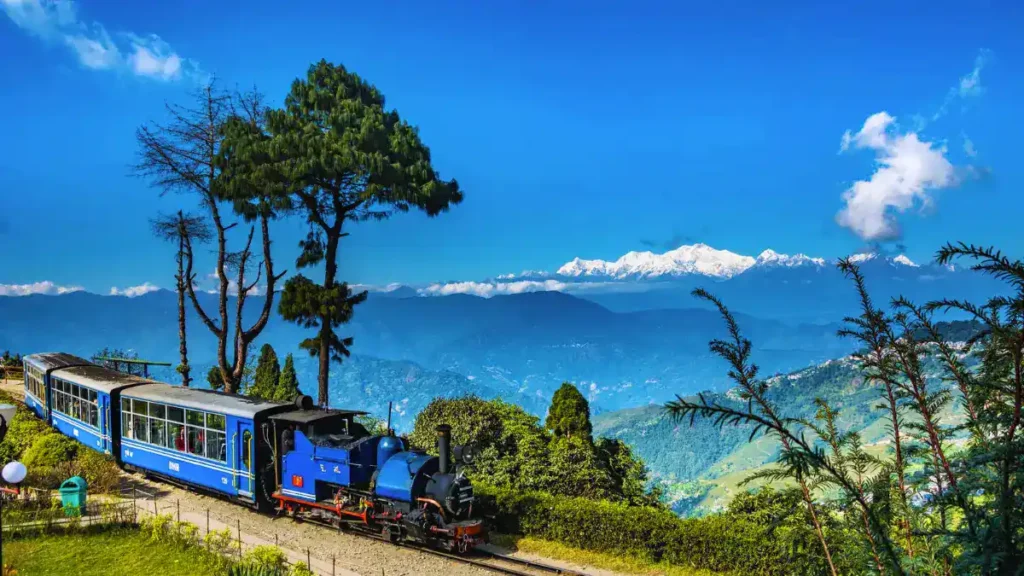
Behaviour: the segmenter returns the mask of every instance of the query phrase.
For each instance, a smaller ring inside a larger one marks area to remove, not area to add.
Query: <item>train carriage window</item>
[[[204,413],[199,411],[191,410],[186,410],[186,423],[191,426],[204,427]]]
[[[189,453],[198,456],[205,456],[204,432],[202,428],[191,426],[186,426],[187,434],[187,447]]]
[[[212,430],[215,430],[223,432],[225,429],[225,419],[224,415],[208,413],[206,416],[206,427]]]
[[[252,436],[250,431],[246,430],[243,434],[242,439],[242,461],[246,470],[252,470],[251,465],[251,440]]]
[[[122,428],[121,433],[123,438],[134,438],[132,425],[131,414],[129,413],[122,413]]]
[[[148,402],[144,401],[137,400],[133,400],[132,411],[134,414],[141,415],[148,415]]]
[[[132,420],[133,438],[143,442],[148,442],[148,436],[147,417],[136,414],[132,414]]]
[[[225,437],[224,433],[208,430],[206,432],[206,457],[215,460],[226,461],[225,446]]]
[[[154,418],[150,418],[149,439],[150,443],[160,447],[167,447],[167,440],[165,422],[162,420]]]
[[[181,408],[171,407],[167,407],[167,419],[173,422],[184,423],[184,410]]]
[[[185,428],[182,424],[171,422],[167,422],[168,447],[181,452],[185,452]]]
[[[121,407],[122,411],[126,412],[130,412],[131,410],[131,400],[128,398],[122,398],[121,401]]]
[[[149,407],[149,415],[152,417],[164,419],[165,417],[165,406],[160,404],[151,403]]]

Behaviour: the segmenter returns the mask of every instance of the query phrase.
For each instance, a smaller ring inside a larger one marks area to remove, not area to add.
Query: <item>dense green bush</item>
[[[77,475],[83,477],[86,481],[90,492],[112,493],[118,490],[120,486],[120,470],[112,457],[100,453],[90,449],[80,449],[76,459],[69,468],[70,475]]]
[[[30,471],[41,471],[45,469],[52,469],[70,462],[78,455],[80,445],[73,440],[54,431],[47,431],[35,439],[24,453],[22,457],[23,462]]]
[[[50,431],[49,427],[26,408],[21,407],[16,413],[8,429],[8,433],[0,444],[0,462],[4,463],[21,459],[26,451],[32,444],[34,440]],[[5,394],[0,397],[0,403],[10,403],[14,401]]]
[[[802,527],[804,509],[787,505],[790,495],[780,498],[770,491],[732,512],[695,519],[682,519],[663,509],[578,498],[555,497],[550,494],[503,489],[477,483],[474,487],[479,509],[497,531],[532,536],[578,548],[701,569],[757,575],[814,575],[824,573],[827,568],[818,554],[813,534]],[[842,573],[857,573],[853,563],[860,558],[838,559],[836,564],[844,566]],[[838,527],[832,537],[841,538]],[[770,502],[775,508],[764,513]]]
[[[279,547],[268,545],[260,545],[248,550],[244,555],[240,563],[241,565],[264,569],[268,569],[277,573],[284,570],[287,564],[287,556]]]
[[[472,479],[496,486],[518,490],[550,492],[557,495],[621,501],[636,505],[659,505],[658,494],[647,490],[648,476],[645,465],[620,441],[601,438],[594,442],[585,433],[572,436],[554,436],[542,427],[539,419],[518,406],[497,399],[488,401],[472,396],[457,398],[439,398],[434,400],[417,416],[410,439],[414,446],[435,452],[435,427],[443,422],[452,426],[452,440],[455,445],[471,443],[477,448],[477,457],[467,472]]]

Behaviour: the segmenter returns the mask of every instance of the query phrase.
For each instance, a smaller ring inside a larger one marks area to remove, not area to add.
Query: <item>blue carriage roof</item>
[[[138,376],[134,376],[111,370],[101,366],[89,365],[59,369],[52,372],[52,376],[95,390],[110,394],[112,391],[136,384],[154,383],[155,382]]]
[[[31,354],[23,357],[24,360],[43,370],[57,369],[72,366],[94,365],[90,361],[67,353],[59,352],[52,352],[48,353],[41,353]]]
[[[231,394],[205,389],[185,388],[162,383],[154,383],[133,387],[123,392],[121,396],[156,402],[240,417],[253,418],[257,413],[267,410],[291,408],[291,403],[270,402],[245,396]]]

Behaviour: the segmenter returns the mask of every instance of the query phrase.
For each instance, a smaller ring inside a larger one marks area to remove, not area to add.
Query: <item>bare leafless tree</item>
[[[260,130],[264,108],[261,95],[255,91],[231,94],[217,88],[214,79],[195,92],[192,105],[167,104],[167,123],[151,123],[137,128],[138,158],[133,168],[134,174],[146,179],[163,193],[180,192],[196,194],[212,225],[215,242],[218,311],[215,319],[205,311],[196,295],[193,270],[194,238],[183,236],[185,290],[204,325],[216,336],[218,341],[217,362],[226,392],[237,392],[245,367],[249,345],[266,326],[272,310],[276,283],[284,274],[274,274],[268,221],[275,216],[271,200],[263,198],[267,192],[259,187],[256,179],[238,177],[225,179],[225,159],[222,154],[226,125],[233,123]],[[262,258],[254,281],[247,283],[246,272],[247,264],[252,256],[251,246],[256,227],[251,224],[244,249],[236,253],[228,251],[227,232],[239,223],[227,221],[222,204],[231,201],[235,213],[248,222],[259,221],[262,238]],[[249,329],[243,328],[242,311],[247,295],[254,290],[265,273],[267,287],[261,315]],[[237,289],[234,333],[229,330],[228,295]],[[227,351],[231,335],[234,354],[229,362]],[[233,286],[228,276],[229,268],[237,275]]]

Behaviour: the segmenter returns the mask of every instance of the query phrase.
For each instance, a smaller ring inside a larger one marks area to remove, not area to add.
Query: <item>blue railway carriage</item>
[[[99,452],[117,455],[118,421],[111,413],[116,411],[119,394],[124,390],[151,382],[143,378],[114,371],[100,366],[90,365],[57,369],[50,374],[50,404],[51,424],[60,432]]]
[[[274,466],[269,448],[261,437],[267,417],[275,413],[291,409],[291,405],[271,402],[207,390],[184,388],[162,384],[148,384],[127,389],[120,397],[121,461],[128,467],[181,484],[216,492],[258,507],[269,503],[269,496],[262,487],[274,485]]]
[[[66,353],[39,353],[26,356],[23,359],[25,386],[25,405],[41,419],[52,424],[50,417],[50,375],[55,370],[76,366],[88,366],[93,364],[82,358]]]

